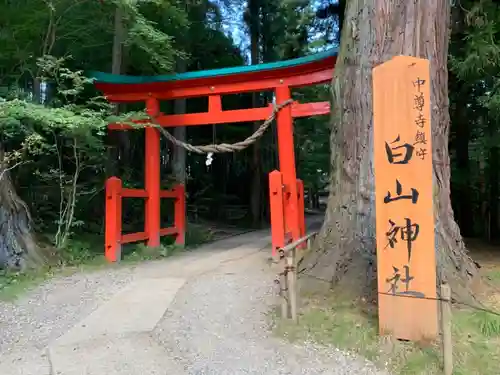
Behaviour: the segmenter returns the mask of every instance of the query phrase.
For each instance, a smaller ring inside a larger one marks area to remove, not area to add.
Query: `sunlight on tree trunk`
[[[447,61],[449,30],[450,5],[448,0],[426,0],[403,2],[388,0],[348,0],[345,15],[339,54],[332,83],[333,106],[332,111],[330,192],[325,220],[317,242],[317,250],[308,256],[303,263],[304,273],[313,275],[318,279],[327,280],[359,295],[372,296],[376,288],[375,204],[374,199],[373,151],[372,68],[398,55],[407,55],[426,58],[431,62],[431,87],[434,175],[434,204],[436,231],[437,271],[439,281],[446,279],[451,285],[453,292],[462,299],[473,299],[469,281],[476,275],[476,266],[468,256],[457,225],[454,220],[450,199],[450,164],[448,150],[449,116],[448,112]]]

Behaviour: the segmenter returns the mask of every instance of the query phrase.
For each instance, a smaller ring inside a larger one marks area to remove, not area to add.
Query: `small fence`
[[[171,190],[166,190],[160,191],[160,198],[168,198],[175,199],[174,210],[174,227],[160,228],[158,233],[152,233],[148,223],[148,214],[145,215],[145,219],[144,232],[122,234],[122,198],[141,198],[145,199],[146,212],[148,208],[147,201],[149,198],[148,192],[144,189],[139,189],[123,188],[121,179],[114,177],[110,177],[106,182],[105,233],[105,256],[108,261],[115,262],[121,259],[121,247],[123,244],[147,240],[151,240],[151,238],[172,235],[176,237],[176,244],[184,245],[185,241],[185,190],[183,185],[177,185]],[[156,210],[159,216],[159,206]]]
[[[298,290],[297,289],[297,266],[300,259],[297,255],[297,249],[306,250],[310,250],[312,242],[318,232],[313,232],[277,250],[279,256],[278,263],[280,268],[279,277],[276,282],[280,287],[279,292],[281,303],[281,317],[291,319],[297,323]]]

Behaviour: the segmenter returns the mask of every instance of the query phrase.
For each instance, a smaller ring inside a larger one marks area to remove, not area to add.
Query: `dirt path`
[[[360,374],[382,374],[366,361],[351,357],[333,348],[319,348],[309,344],[295,346],[273,337],[270,331],[270,312],[275,302],[274,277],[266,261],[270,250],[263,249],[269,240],[266,232],[256,232],[232,238],[180,256],[127,268],[112,268],[88,274],[79,274],[50,281],[14,303],[0,303],[0,375],[85,375],[202,374]]]

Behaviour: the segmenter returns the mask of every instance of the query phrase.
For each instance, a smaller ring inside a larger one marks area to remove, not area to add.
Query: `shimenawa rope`
[[[293,103],[293,99],[289,99],[278,105],[273,104],[273,110],[271,114],[259,128],[254,133],[244,140],[233,144],[222,143],[220,144],[198,145],[193,145],[179,140],[165,129],[159,125],[154,123],[154,118],[150,120],[153,121],[152,125],[159,129],[162,135],[166,137],[170,142],[177,146],[182,147],[188,151],[200,154],[217,153],[234,152],[243,150],[257,141],[265,132],[275,118],[277,113],[283,108]]]

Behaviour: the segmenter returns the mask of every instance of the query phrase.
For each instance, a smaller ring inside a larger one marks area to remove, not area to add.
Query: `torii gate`
[[[146,111],[160,126],[166,128],[181,126],[208,125],[266,120],[273,112],[273,106],[233,110],[222,110],[221,95],[273,90],[278,105],[291,99],[291,89],[330,82],[332,78],[338,50],[333,49],[328,51],[282,62],[191,72],[173,75],[147,76],[128,76],[97,72],[92,73],[96,86],[110,102],[145,102]],[[160,130],[154,127],[145,127],[145,189],[124,189],[119,178],[110,176],[106,184],[105,256],[111,263],[121,258],[121,245],[125,243],[147,240],[148,246],[155,247],[160,245],[160,235],[176,235],[176,244],[185,245],[185,196],[184,187],[179,185],[170,191],[160,191]],[[330,102],[302,103],[294,102],[279,111],[276,116],[279,160],[279,169],[270,173],[270,206],[273,255],[289,241],[295,241],[305,234],[303,184],[296,176],[293,131],[293,118],[330,114]],[[143,232],[122,235],[121,200],[124,196],[145,198],[145,227]],[[160,113],[158,101],[208,96],[208,112],[167,115]],[[160,228],[160,198],[176,198],[174,228]],[[134,128],[121,124],[109,124],[109,130],[125,130]]]

